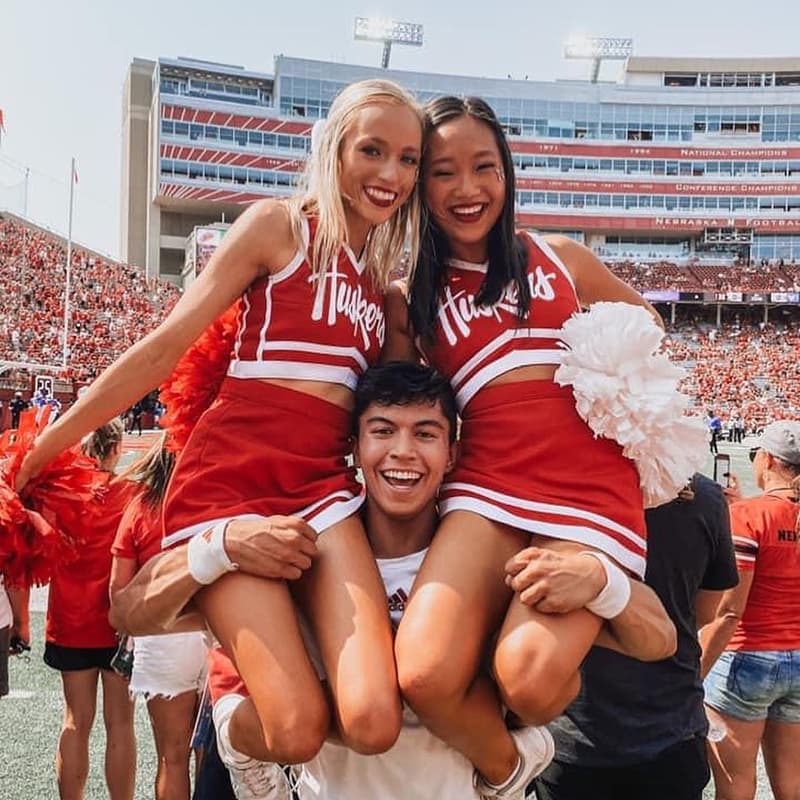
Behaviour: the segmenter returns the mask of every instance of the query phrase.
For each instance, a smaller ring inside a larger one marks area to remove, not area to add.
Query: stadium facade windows
[[[246,85],[235,82],[228,82],[189,78],[162,77],[159,83],[159,88],[162,95],[173,95],[203,98],[219,102],[230,102],[242,105],[248,105],[271,106],[271,94],[254,85]]]
[[[223,126],[191,124],[161,118],[161,132],[163,140],[215,145],[221,142],[230,144],[234,143],[240,148],[265,152],[277,149],[305,153],[310,149],[310,137],[306,136],[270,133]]]
[[[730,197],[648,194],[569,192],[541,192],[518,190],[516,194],[518,208],[537,207],[568,209],[604,208],[623,208],[627,210],[652,210],[709,212],[742,210],[758,212],[800,213],[800,196],[770,197]]]
[[[800,262],[800,236],[794,235],[755,235],[752,242],[751,251],[752,258],[756,260],[777,261],[782,259],[786,262]]]
[[[286,187],[295,187],[300,173],[275,170],[229,166],[204,162],[162,158],[160,164],[160,174],[162,178],[174,178],[215,183],[233,184],[250,187],[257,191],[261,188]]]
[[[513,160],[520,173],[531,171],[554,173],[564,173],[621,175],[690,176],[698,177],[709,175],[732,177],[764,176],[800,176],[800,160],[765,161],[761,160],[687,161],[655,159],[609,159],[585,157],[580,158],[553,156],[534,156],[513,152]]]
[[[670,142],[692,142],[696,136],[750,137],[764,141],[800,140],[800,121],[777,129],[768,125],[769,115],[767,107],[753,107],[735,110],[723,107],[685,106],[662,106],[614,103],[586,103],[484,96],[495,111],[507,134],[512,138],[525,137],[619,141]],[[288,77],[281,79],[280,110],[282,114],[314,119],[326,115],[332,100],[345,84],[337,81],[318,80],[314,81]],[[799,107],[793,110],[796,117]]]

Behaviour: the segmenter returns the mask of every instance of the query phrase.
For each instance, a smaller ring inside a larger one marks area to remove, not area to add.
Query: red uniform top
[[[151,558],[162,551],[161,544],[162,530],[160,505],[155,507],[144,501],[144,492],[140,491],[129,503],[120,521],[111,549],[112,556],[135,560],[139,569]]]
[[[99,648],[116,646],[116,634],[108,621],[109,607],[109,583],[112,559],[111,548],[118,526],[134,485],[125,481],[115,481],[110,484],[105,500],[92,508],[87,508],[86,527],[78,559],[57,569],[50,584],[46,625],[46,640],[60,646],[80,648]]]
[[[562,351],[559,338],[561,328],[566,320],[580,308],[571,274],[540,235],[522,234],[528,255],[528,280],[532,294],[527,316],[521,323],[517,314],[517,290],[512,284],[492,307],[475,306],[475,300],[488,267],[454,260],[449,262],[447,282],[440,300],[433,342],[422,346],[430,363],[449,378],[456,393],[459,408],[463,409],[476,393],[491,380],[512,369],[523,366],[560,363]]]
[[[314,280],[308,257],[316,226],[315,220],[304,219],[305,245],[285,267],[275,273],[256,280],[244,293],[237,335],[228,374],[238,378],[284,378],[339,383],[353,389],[360,374],[377,361],[385,338],[384,300],[382,292],[376,289],[362,265],[347,246],[341,249],[337,258]]]
[[[739,571],[753,571],[753,580],[744,613],[726,649],[755,651],[800,649],[800,540],[796,528],[800,506],[782,497],[767,494],[735,503],[730,508],[731,527]]]

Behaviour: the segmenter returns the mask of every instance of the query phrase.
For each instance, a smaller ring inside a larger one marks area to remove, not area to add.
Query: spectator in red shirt
[[[191,735],[198,702],[198,693],[204,685],[207,646],[203,632],[194,630],[154,636],[136,636],[134,644],[134,661],[130,689],[132,695],[145,697],[155,740],[158,762],[155,786],[155,800],[188,800],[190,791],[189,765]],[[164,446],[163,437],[121,476],[136,481],[138,491],[123,515],[111,551],[114,557],[111,572],[110,592],[112,601],[118,591],[124,589],[143,565],[161,551],[161,505],[174,462],[174,454]]]
[[[714,621],[701,631],[704,666],[712,666],[705,683],[707,707],[722,720],[729,734],[711,746],[711,760],[718,800],[752,800],[756,787],[756,756],[762,747],[766,769],[776,800],[796,800],[800,795],[800,772],[797,761],[800,750],[800,541],[798,518],[800,491],[800,422],[775,422],[767,426],[757,446],[751,452],[754,475],[762,495],[731,503],[731,526],[740,578],[740,585],[723,595]]]
[[[104,500],[86,510],[86,530],[77,560],[57,568],[50,585],[46,623],[45,663],[61,673],[64,702],[64,717],[56,755],[56,771],[60,797],[64,800],[79,800],[83,798],[89,768],[88,743],[95,716],[98,678],[103,686],[103,711],[106,733],[105,773],[110,800],[133,800],[136,751],[133,723],[133,706],[125,679],[111,670],[111,662],[117,647],[117,634],[108,622],[112,540],[131,494],[129,481],[111,481]],[[117,418],[94,432],[83,445],[85,454],[96,459],[100,470],[113,472],[121,454],[122,424]]]

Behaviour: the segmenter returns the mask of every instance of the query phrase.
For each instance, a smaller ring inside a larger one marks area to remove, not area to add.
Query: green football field
[[[29,659],[12,658],[10,668],[11,696],[0,700],[0,800],[46,800],[57,797],[53,761],[62,713],[59,675],[42,663],[44,615],[44,591],[38,590],[35,594],[32,618],[33,651]],[[155,769],[155,757],[146,710],[143,703],[137,703],[136,726],[138,742],[137,800],[154,797],[152,788]],[[91,739],[90,772],[86,797],[92,800],[107,797],[103,775],[104,736],[102,722],[98,719]],[[730,445],[722,442],[720,449],[731,454],[733,471],[742,478],[746,493],[754,491],[747,458],[748,445]],[[771,795],[762,769],[759,781],[758,800],[767,800]],[[713,798],[713,791],[708,790],[705,797]],[[707,472],[711,473],[710,459]]]

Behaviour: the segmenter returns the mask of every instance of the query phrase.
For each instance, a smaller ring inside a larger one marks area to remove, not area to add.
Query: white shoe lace
[[[289,789],[284,773],[279,765],[267,762],[255,762],[246,767],[230,766],[228,767],[234,792],[238,800],[289,800]]]

